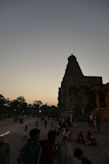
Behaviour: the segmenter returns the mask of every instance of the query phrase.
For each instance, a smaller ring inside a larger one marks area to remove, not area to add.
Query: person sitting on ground
[[[85,141],[85,144],[89,144],[87,145],[91,144],[91,132],[88,131],[87,134]]]
[[[90,160],[86,157],[84,155],[81,149],[77,148],[74,150],[74,155],[77,159],[82,161],[82,164],[92,164]]]
[[[80,131],[79,135],[77,137],[76,142],[79,143],[85,143],[84,138],[82,131]]]
[[[91,135],[91,145],[97,145],[97,143],[96,139],[94,135]]]
[[[87,135],[86,139],[85,144],[93,145],[97,145],[97,142],[94,136],[93,134],[92,136],[92,133],[88,131],[87,134]]]
[[[38,159],[40,151],[40,143],[38,142],[40,135],[40,130],[35,128],[34,130],[33,128],[30,132],[30,139],[28,140],[27,141],[24,145],[22,149],[21,149],[19,153],[19,157],[17,159],[18,164],[37,164]]]

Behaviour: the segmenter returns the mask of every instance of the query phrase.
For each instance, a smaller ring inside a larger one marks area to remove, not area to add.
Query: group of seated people
[[[60,137],[61,135],[62,140],[66,140],[71,141],[72,140],[71,129],[69,126],[69,124],[65,121],[67,120],[61,120],[59,123],[60,128],[58,128],[58,132],[57,133]]]
[[[66,140],[71,141],[72,139],[71,132],[69,128],[67,127],[68,128],[63,128],[63,131],[62,136],[63,140]]]
[[[87,134],[85,138],[82,131],[80,131],[76,139],[77,144],[78,143],[90,145],[97,145],[98,144],[94,135],[89,131],[88,130]],[[62,140],[72,141],[73,139],[71,131],[71,129],[66,122],[66,121],[61,122],[64,123],[59,127],[57,132],[58,136],[60,136]]]
[[[84,138],[84,136],[81,130],[79,134],[77,137],[76,142],[78,143],[82,143],[80,144],[84,143],[82,144],[93,145],[97,145],[97,142],[95,137],[92,133],[88,131],[87,134],[86,138]]]
[[[58,135],[59,136],[60,136],[62,140],[72,141],[73,139],[70,127],[68,125],[66,122],[67,121],[63,121],[58,129],[57,133]],[[98,144],[94,135],[89,131],[88,130],[87,134],[85,138],[82,131],[80,131],[76,139],[77,144],[78,143],[90,145],[97,145]]]

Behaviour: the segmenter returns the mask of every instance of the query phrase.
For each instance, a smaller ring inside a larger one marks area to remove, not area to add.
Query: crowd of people
[[[72,132],[71,130],[72,126],[68,119],[59,119],[58,121],[52,120],[51,121],[49,127],[50,128],[47,127],[49,119],[45,118],[41,118],[41,122],[43,122],[43,125],[45,129],[47,128],[49,129],[48,132],[47,138],[42,140],[40,138],[40,132],[38,118],[35,122],[35,128],[29,130],[28,125],[25,125],[24,130],[23,141],[25,142],[22,148],[20,149],[19,154],[17,158],[17,163],[20,164],[55,164],[56,158],[57,157],[60,164],[62,164],[62,161],[60,160],[61,156],[61,152],[62,144],[68,141],[69,142],[73,142],[73,137]],[[0,136],[0,164],[9,164],[10,158],[10,149],[9,144],[4,141],[2,136],[1,138]],[[89,145],[96,145],[98,144],[94,135],[89,130],[85,138],[84,135],[82,131],[80,131],[76,139],[76,143],[84,144]],[[78,159],[82,161],[82,164],[91,164],[91,161],[84,156],[82,150],[78,148],[74,150],[74,156]],[[92,126],[93,118],[94,117],[90,116],[90,126]],[[2,152],[2,146],[4,142],[4,152]]]
[[[46,139],[40,140],[40,131],[38,128],[38,121],[35,121],[36,127],[36,128],[31,130],[30,133],[30,137],[24,145],[20,151],[19,154],[18,159],[17,157],[18,164],[55,164],[57,157],[57,164],[62,164],[63,162],[61,158],[62,156],[61,151],[63,143],[64,143],[67,141],[73,141],[73,139],[71,131],[71,125],[68,120],[62,119],[61,118],[58,122],[53,120],[52,120],[50,125],[50,129],[48,132],[48,138]],[[82,133],[83,132],[80,132],[77,138],[77,143],[83,143],[88,144],[88,141],[91,145],[92,140],[94,140],[91,133],[89,132],[87,133],[86,142]],[[83,164],[91,164],[91,161],[86,158],[83,154],[82,150],[77,148],[74,152],[74,156],[81,160]],[[41,120],[43,123],[45,130],[47,127],[47,118],[41,118]],[[27,129],[27,124],[25,127],[26,131]],[[25,130],[24,131],[25,133]]]

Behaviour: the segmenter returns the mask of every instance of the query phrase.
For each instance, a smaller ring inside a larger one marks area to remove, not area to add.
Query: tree
[[[27,106],[27,104],[24,97],[23,96],[19,96],[16,100],[18,105],[19,114],[21,114],[25,111],[23,110],[26,110]]]
[[[6,111],[4,111],[6,103],[7,102],[4,96],[0,94],[0,117],[2,117],[2,114]]]
[[[12,113],[13,112],[17,112],[15,113],[19,115],[24,113],[27,108],[27,104],[24,97],[22,96],[18,96],[20,97],[16,97],[18,98],[16,99],[12,101],[11,101],[10,105]]]
[[[12,100],[10,103],[10,107],[11,113],[12,115],[15,111],[16,115],[18,112],[18,102],[15,98],[15,100]]]
[[[6,105],[6,100],[4,96],[0,94],[0,108],[2,108],[5,103]]]
[[[39,110],[42,105],[43,105],[42,101],[38,100],[35,100],[33,103],[33,108]]]

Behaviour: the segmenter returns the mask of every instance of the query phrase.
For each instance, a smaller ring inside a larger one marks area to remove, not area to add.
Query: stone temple
[[[73,117],[80,117],[84,114],[89,114],[89,112],[93,112],[95,114],[99,114],[102,119],[105,120],[109,120],[109,83],[105,84],[102,83],[102,77],[94,76],[84,76],[75,56],[74,55],[70,55],[68,59],[68,62],[63,79],[61,83],[61,87],[59,88],[58,99],[58,105],[62,112],[65,113],[72,113]]]

